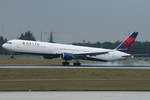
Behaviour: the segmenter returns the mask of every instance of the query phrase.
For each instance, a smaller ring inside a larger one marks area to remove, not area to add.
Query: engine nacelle
[[[69,53],[63,53],[62,55],[62,59],[67,60],[71,60],[75,58],[75,56],[73,54]]]

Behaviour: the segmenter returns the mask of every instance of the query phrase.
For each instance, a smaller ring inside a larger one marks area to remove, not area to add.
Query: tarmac
[[[28,92],[0,92],[0,94],[1,100],[150,100],[150,92],[129,92],[113,91],[97,91],[91,92],[93,91],[86,91],[88,92],[84,91],[83,92],[81,91],[74,91],[76,92],[71,91],[67,92],[63,91],[59,92],[51,91],[44,92],[40,91],[41,92],[34,92],[30,91]]]

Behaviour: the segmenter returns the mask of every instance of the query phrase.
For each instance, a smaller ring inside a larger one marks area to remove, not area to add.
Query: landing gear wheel
[[[62,65],[65,66],[69,66],[71,64],[68,62],[62,62]]]
[[[11,55],[10,58],[13,59],[14,59],[14,55]]]
[[[77,62],[73,63],[73,66],[81,66],[81,63],[80,62]]]

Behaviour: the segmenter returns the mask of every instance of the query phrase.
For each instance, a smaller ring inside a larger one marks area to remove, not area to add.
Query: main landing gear
[[[71,64],[69,62],[65,61],[61,63],[63,64],[61,65],[65,66],[69,66]]]
[[[69,61],[68,63],[66,59],[63,63],[62,61],[62,65],[65,66],[69,66],[70,65]],[[79,61],[75,61],[77,62],[73,63],[73,66],[81,66],[81,63]]]
[[[81,63],[78,61],[77,60],[74,64],[73,62],[73,66],[81,66]]]

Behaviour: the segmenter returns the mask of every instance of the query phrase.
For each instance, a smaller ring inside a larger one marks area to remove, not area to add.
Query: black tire
[[[10,58],[13,59],[14,59],[14,55],[11,55]]]
[[[77,63],[73,63],[73,66],[81,66],[81,63],[79,62],[75,62]]]
[[[65,66],[69,66],[71,64],[68,62],[62,62],[62,65]]]

